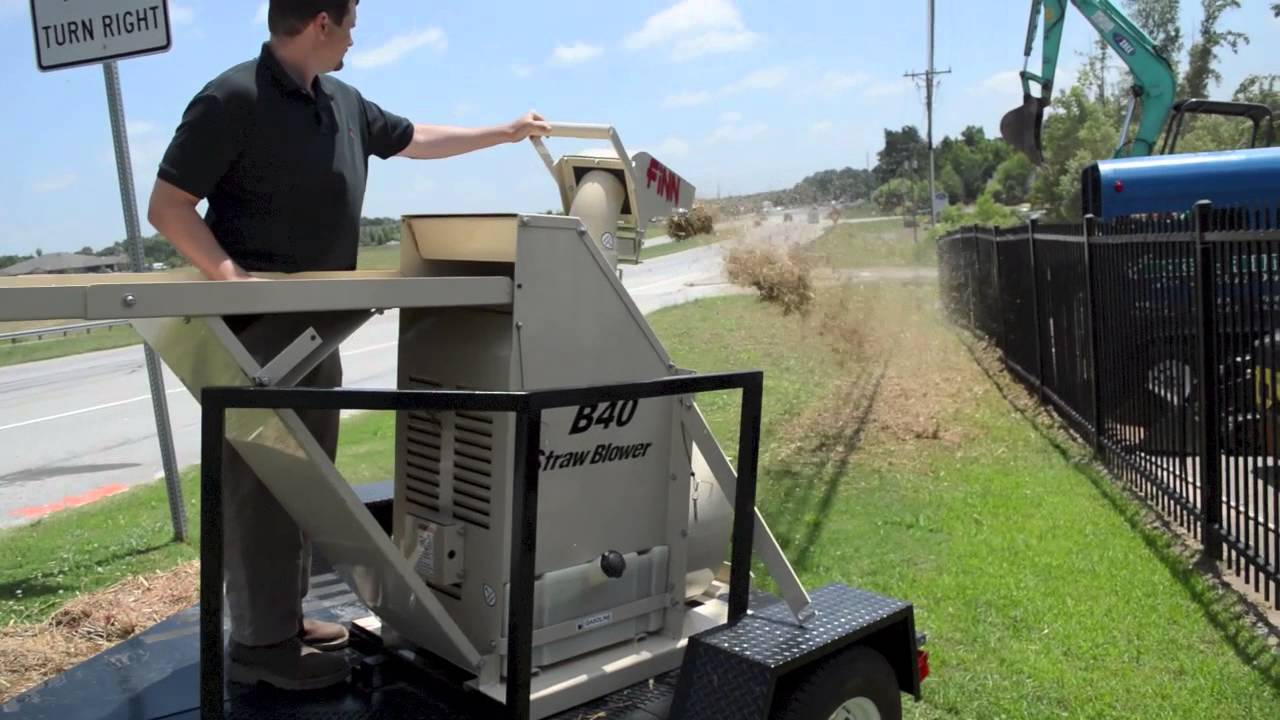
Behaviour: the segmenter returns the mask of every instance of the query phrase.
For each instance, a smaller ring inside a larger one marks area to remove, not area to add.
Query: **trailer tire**
[[[772,716],[776,720],[902,720],[901,694],[894,670],[881,654],[867,647],[855,646],[806,670],[776,702]]]

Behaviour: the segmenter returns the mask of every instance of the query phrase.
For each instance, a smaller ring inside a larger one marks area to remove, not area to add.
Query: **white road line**
[[[80,409],[45,417],[32,419],[7,425],[0,426],[0,432],[79,415],[120,406],[131,403],[150,399],[151,395],[147,394],[132,398]],[[344,353],[342,355],[355,355],[396,345],[396,341],[375,345]],[[166,391],[166,395],[186,391],[186,387],[179,387]]]
[[[133,398],[67,412],[55,415],[25,421],[8,425],[0,426],[0,431],[4,431],[87,413],[119,406],[131,403],[150,399],[152,395],[148,394]],[[179,387],[167,391],[165,395],[186,391],[186,387]]]

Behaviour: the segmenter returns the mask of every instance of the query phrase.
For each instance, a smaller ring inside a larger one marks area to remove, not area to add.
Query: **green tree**
[[[1119,137],[1118,119],[1101,105],[1089,99],[1084,88],[1078,84],[1064,93],[1056,102],[1057,112],[1045,118],[1043,130],[1043,142],[1045,161],[1036,174],[1032,184],[1029,200],[1034,206],[1045,210],[1048,219],[1057,221],[1076,220],[1081,216],[1080,201],[1080,176],[1084,167],[1101,158],[1111,157]]]
[[[884,129],[885,141],[883,150],[878,154],[878,164],[875,170],[876,179],[881,186],[896,178],[919,173],[920,169],[927,167],[928,150],[927,144],[916,127],[909,125],[898,131]]]
[[[937,178],[937,185],[942,191],[946,192],[951,203],[963,202],[965,197],[965,186],[959,174],[954,170],[952,166],[948,165],[943,167]]]
[[[981,126],[969,126],[964,129],[959,138],[944,137],[938,148],[936,160],[939,177],[949,169],[960,179],[962,191],[959,195],[948,190],[953,202],[973,203],[979,197],[997,168],[1013,151],[1002,142],[987,139]]]
[[[1107,93],[1107,76],[1108,60],[1110,49],[1105,40],[1100,37],[1091,42],[1091,51],[1086,56],[1077,78],[1077,84],[1085,88],[1094,100],[1102,105],[1110,102]],[[1065,91],[1066,87],[1060,90]]]
[[[976,225],[1006,227],[1023,223],[1023,218],[1016,212],[998,203],[988,191],[979,196],[971,209],[950,205],[940,215],[938,225],[930,230],[928,237],[933,240],[962,227]]]
[[[1126,0],[1126,6],[1132,21],[1152,39],[1161,55],[1177,70],[1180,56],[1183,50],[1184,42],[1179,24],[1180,0]]]
[[[1016,205],[1026,202],[1034,168],[1029,159],[1021,153],[1016,153],[1007,158],[996,170],[988,186],[990,192],[995,201],[1008,205]]]
[[[873,195],[873,201],[883,212],[893,214],[902,214],[923,209],[926,205],[928,191],[926,182],[913,180],[903,177],[894,179],[878,188]]]
[[[1267,105],[1276,111],[1280,111],[1280,75],[1274,74],[1248,76],[1242,81],[1233,94],[1233,100],[1241,102],[1252,102]]]
[[[1229,10],[1241,8],[1240,0],[1201,0],[1203,13],[1198,37],[1189,50],[1188,68],[1180,94],[1187,98],[1199,98],[1208,97],[1210,85],[1221,81],[1221,76],[1216,67],[1219,49],[1226,48],[1235,54],[1241,44],[1248,44],[1249,38],[1246,33],[1230,30],[1223,30],[1219,27],[1223,14]]]
[[[42,249],[37,248],[35,251],[35,256],[38,257],[42,257],[43,253]]]

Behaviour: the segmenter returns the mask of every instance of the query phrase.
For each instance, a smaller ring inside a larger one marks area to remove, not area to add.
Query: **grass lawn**
[[[819,257],[819,264],[835,268],[846,268],[935,265],[934,244],[925,239],[927,228],[919,228],[919,241],[913,240],[913,229],[904,226],[901,218],[888,218],[880,221],[857,223],[841,223],[831,228],[809,246],[809,251]]]
[[[659,257],[719,242],[726,238],[721,234],[704,234],[694,236],[682,241],[674,241],[655,246],[646,246],[641,249],[640,256],[641,261],[649,260]]]
[[[367,246],[360,248],[357,261],[357,270],[399,270],[401,247],[397,245]]]
[[[703,371],[756,368],[766,371],[760,508],[809,587],[839,581],[915,602],[918,628],[928,632],[933,670],[920,704],[907,702],[910,718],[1272,718],[1280,704],[1280,672],[1275,654],[1237,618],[1229,602],[1190,570],[1129,499],[1085,463],[1083,451],[1050,426],[1033,423],[1019,409],[1026,396],[1002,378],[990,379],[958,339],[936,319],[936,286],[877,287],[825,292],[807,317],[787,317],[747,296],[721,298],[669,308],[650,315],[655,331],[681,366]],[[152,486],[0,535],[0,547],[10,559],[0,576],[0,622],[44,616],[57,597],[101,585],[125,573],[193,557],[192,549],[167,544],[167,514],[162,489]],[[370,415],[348,419],[339,464],[359,481],[390,475],[391,417]],[[735,450],[737,396],[717,393],[698,400],[727,450]]]
[[[667,230],[665,222],[656,222],[646,227],[645,236],[646,239],[663,236],[667,234]]]
[[[132,345],[140,343],[141,339],[129,325],[122,325],[103,328],[97,328],[89,332],[79,332],[63,337],[38,340],[33,339],[20,341],[16,343],[0,342],[0,367]]]
[[[855,219],[877,217],[885,214],[873,203],[864,203],[857,206],[851,206],[843,208],[841,212],[841,217],[848,219]]]

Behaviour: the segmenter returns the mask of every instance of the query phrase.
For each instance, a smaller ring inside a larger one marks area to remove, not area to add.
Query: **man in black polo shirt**
[[[252,272],[354,270],[369,156],[427,159],[453,156],[547,132],[550,127],[534,112],[506,125],[478,129],[417,125],[364,99],[356,89],[326,74],[342,67],[356,21],[356,0],[270,0],[268,15],[270,37],[255,60],[232,67],[207,84],[190,102],[160,165],[149,208],[149,221],[210,280],[253,280]],[[230,678],[243,682],[262,681],[288,689],[313,689],[343,681],[349,672],[343,654],[324,651],[345,648],[348,633],[341,626],[303,618],[301,600],[309,584],[309,547],[295,523],[234,450],[224,446],[223,507],[226,532],[226,590],[232,625]],[[268,361],[310,323],[306,315],[227,319],[233,330],[258,362]],[[304,411],[299,416],[331,458],[336,456],[339,413],[332,411]],[[342,383],[339,355],[334,353],[297,384],[334,388]],[[206,197],[209,209],[202,220],[195,207]]]

